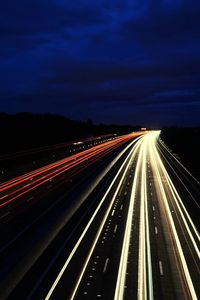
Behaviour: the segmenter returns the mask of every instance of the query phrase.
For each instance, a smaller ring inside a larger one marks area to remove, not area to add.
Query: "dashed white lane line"
[[[158,230],[156,225],[155,227],[155,232],[156,236],[158,234]]]
[[[123,203],[120,208],[121,211],[123,208]]]
[[[116,233],[118,226],[119,225],[115,225],[114,232],[115,233]]]
[[[164,272],[163,274],[163,270],[162,261],[159,260],[159,265],[160,275],[163,276]]]
[[[127,191],[125,191],[124,195],[126,196],[127,195]]]
[[[153,211],[155,211],[155,207],[153,205],[152,209],[153,207]]]
[[[115,209],[113,209],[111,216],[113,216],[115,212]]]
[[[109,260],[109,258],[107,258],[104,265],[103,272],[104,274],[106,272]]]

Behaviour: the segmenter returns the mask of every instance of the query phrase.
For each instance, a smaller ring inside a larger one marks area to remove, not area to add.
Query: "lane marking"
[[[155,227],[155,232],[156,236],[158,234],[158,230],[156,225]]]
[[[141,151],[139,151],[139,157],[137,161],[134,177],[132,185],[130,198],[129,202],[128,213],[126,221],[126,227],[125,227],[123,243],[121,253],[120,262],[118,272],[117,280],[115,290],[114,300],[120,300],[124,299],[124,289],[126,278],[127,272],[127,268],[128,256],[129,248],[131,245],[131,232],[133,220],[133,216],[135,200],[137,187],[136,185],[137,181],[137,178],[139,174],[139,171],[142,158],[141,155]],[[138,144],[137,150],[138,150],[142,143],[143,142],[139,143]],[[142,137],[140,141],[142,141],[144,137]]]
[[[151,154],[153,158],[151,163],[154,163],[155,173],[158,179],[158,182],[161,194],[162,194],[163,202],[164,203],[168,219],[170,224],[172,235],[174,239],[176,244],[176,248],[179,255],[179,258],[182,269],[184,273],[187,284],[188,290],[190,293],[191,299],[197,299],[196,291],[195,291],[192,279],[190,275],[190,274],[183,250],[181,245],[176,227],[170,209],[167,196],[164,188],[164,184],[162,180],[163,176],[162,175],[162,171],[164,174],[169,184],[170,180],[170,179],[168,174],[161,160],[160,156],[156,147],[156,140],[152,141],[152,152]],[[183,214],[181,210],[180,210],[180,214],[183,220],[184,222],[185,220],[186,229],[190,229],[189,228]],[[173,195],[175,203],[176,203],[178,208],[180,209],[180,207],[175,196],[176,195]],[[173,193],[173,188],[171,187],[172,195]],[[194,243],[194,247],[196,245],[195,241]],[[176,190],[174,186],[174,193],[175,191]],[[188,230],[188,233],[190,233],[190,230]],[[193,239],[192,235],[191,236]]]
[[[109,258],[107,258],[104,265],[103,272],[104,274],[106,272],[109,260]]]
[[[160,274],[162,277],[164,273],[163,272],[163,268],[162,261],[159,260],[159,266]]]
[[[147,201],[148,203],[147,182],[147,172],[146,166],[147,152],[147,148],[149,144],[149,137],[145,138],[140,151],[142,156],[141,165],[141,185],[140,189],[141,193],[140,214],[139,242],[139,246],[138,269],[138,299],[141,300],[148,300],[146,299],[152,300],[154,299],[153,290],[153,280],[152,271],[151,252],[150,240],[149,225],[149,221],[148,208]]]
[[[130,152],[120,167],[117,173],[113,179],[106,192],[100,202],[91,218],[85,228],[80,237],[69,256],[62,267],[46,296],[45,300],[51,299],[50,298],[54,291],[57,285],[64,273],[80,244],[91,225],[93,221],[104,202],[108,194],[118,178],[118,177],[126,163],[127,164],[119,183],[113,196],[110,204],[103,219],[100,227],[98,231],[89,253],[84,264],[80,275],[75,286],[72,294],[70,298],[71,300],[74,299],[75,295],[80,283],[84,273],[97,242],[102,231],[111,209],[111,208],[116,200],[116,199],[125,177],[127,173],[127,171],[132,161],[131,161],[133,156],[134,157],[136,152],[138,148],[141,143],[142,138],[140,137],[136,139],[121,152],[123,153],[133,145],[134,145]],[[111,222],[111,218],[109,221]]]
[[[115,233],[116,233],[118,226],[119,225],[115,225],[114,232]]]

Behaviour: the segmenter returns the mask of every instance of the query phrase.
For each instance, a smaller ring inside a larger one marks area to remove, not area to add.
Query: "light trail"
[[[78,161],[73,159],[71,163],[66,166],[62,166],[62,167],[54,171],[53,171],[45,176],[43,176],[40,178],[36,179],[29,184],[19,188],[16,190],[7,195],[7,197],[17,194],[18,195],[14,196],[10,199],[0,204],[0,207],[5,205],[9,203],[27,193],[49,181],[71,169],[80,165],[83,167],[81,164],[84,162],[87,162],[90,158],[90,162],[94,163],[97,159],[101,158],[108,153],[114,150],[116,146],[115,145],[112,147],[106,147],[103,152],[103,154],[101,150],[96,151],[91,154],[87,154],[84,158],[81,157]],[[25,188],[30,187],[27,189]],[[22,190],[26,189],[25,190],[25,191]],[[88,165],[90,164],[89,162]]]
[[[200,253],[196,242],[192,234],[188,223],[184,215],[185,214],[193,230],[198,241],[199,243],[200,241],[200,237],[198,232],[187,211],[177,191],[168,174],[162,163],[160,165],[162,169],[162,170],[166,177],[167,183],[173,196],[174,201],[175,201],[180,214],[188,233],[190,237],[192,243],[197,254],[200,260]]]
[[[182,273],[185,280],[185,283],[187,287],[185,292],[189,291],[190,297],[191,299],[196,300],[197,300],[197,297],[193,284],[188,268],[181,244],[176,228],[172,215],[169,205],[169,201],[168,201],[166,192],[165,191],[165,187],[163,183],[162,177],[161,170],[163,170],[164,166],[159,156],[159,154],[155,146],[157,135],[156,133],[152,134],[152,143],[150,148],[149,146],[149,149],[151,160],[150,160],[157,178],[159,190],[161,194],[161,199],[158,200],[164,204],[165,210],[170,228],[171,228],[171,234],[176,246],[176,250],[181,268],[180,267],[181,273]],[[176,201],[176,198],[172,200]]]
[[[131,271],[137,277],[130,289],[134,287],[138,300],[152,300],[160,294],[165,296],[164,287],[172,282],[173,293],[185,299],[197,300],[198,296],[195,290],[195,280],[192,276],[190,262],[197,270],[200,257],[199,246],[200,236],[184,204],[183,200],[177,190],[162,160],[157,147],[157,139],[160,132],[150,132],[141,136],[132,141],[133,136],[124,137],[98,146],[93,150],[77,155],[75,159],[68,159],[35,171],[31,174],[24,175],[19,180],[15,179],[4,186],[6,195],[1,196],[0,200],[4,200],[4,196],[7,197],[7,189],[11,183],[11,189],[19,184],[18,192],[22,188],[20,184],[25,184],[26,191],[39,186],[71,169],[78,173],[128,141],[129,145],[120,152],[127,155],[116,174],[108,186],[106,191],[94,209],[93,215],[87,219],[86,225],[78,237],[70,253],[61,268],[47,294],[45,300],[55,296],[60,287],[60,282],[65,272],[69,270],[79,255],[80,251],[86,251],[82,248],[90,235],[90,229],[96,226],[94,236],[90,237],[89,249],[82,260],[78,261],[79,265],[78,275],[69,287],[71,291],[70,295],[66,295],[66,299],[73,300],[79,297],[92,256],[98,248],[101,235],[109,218],[114,220],[112,235],[114,241],[109,243],[122,242],[120,253],[113,261],[108,247],[104,250],[103,267],[98,275],[103,282],[105,276],[110,275],[115,285],[113,300],[122,300],[127,299],[129,284],[131,280]],[[37,287],[41,284],[56,260],[52,260],[34,286],[33,292],[37,291]],[[112,269],[112,262],[116,262],[116,258],[119,264],[117,274]],[[66,239],[62,246],[55,255],[57,258],[66,247]],[[157,260],[152,259],[154,247],[160,248],[156,251]],[[133,247],[135,254],[131,249],[132,239],[139,234],[139,239],[135,239]],[[34,183],[27,183],[27,176],[33,177]],[[134,176],[128,172],[134,165],[135,171]],[[98,292],[95,296],[100,297],[104,294]],[[147,181],[152,173],[152,182]],[[129,201],[121,204],[118,200]],[[161,280],[160,287],[155,285]],[[127,264],[133,265],[133,271]],[[166,253],[162,253],[163,246]],[[106,239],[109,238],[106,232]],[[160,220],[156,217],[160,215]],[[86,293],[90,292],[89,288]],[[183,248],[187,245],[187,249]]]
[[[141,192],[140,209],[140,223],[139,246],[138,279],[138,299],[144,300],[147,299],[153,299],[153,283],[152,276],[151,253],[150,244],[149,229],[148,212],[147,199],[146,168],[147,160],[146,162],[147,150],[147,135],[141,139],[141,143],[137,150],[139,151],[131,193],[128,212],[123,243],[116,285],[115,292],[114,300],[122,300],[124,297],[124,289],[126,278],[128,255],[130,245],[131,233],[131,229],[133,221],[133,217],[135,201],[135,199]],[[138,190],[138,186],[140,186],[140,190]]]
[[[120,189],[125,176],[127,171],[129,167],[132,162],[133,156],[136,152],[134,147],[130,152],[123,163],[112,181],[107,190],[96,209],[94,213],[89,221],[80,237],[63,266],[52,286],[47,295],[45,298],[45,300],[51,299],[50,298],[59,282],[70,262],[77,250],[82,241],[100,209],[105,200],[107,196],[117,179],[126,163],[128,162],[128,163],[120,181],[120,182],[117,187],[113,197],[101,223],[90,250],[88,255],[87,256],[81,271],[78,279],[73,290],[70,300],[74,299],[75,296],[78,288],[80,284],[81,280],[86,269],[97,242],[104,226],[108,216],[110,212],[117,195]],[[131,144],[133,145],[136,141],[133,141]],[[135,145],[138,147],[138,144]]]
[[[85,201],[90,194],[92,193],[109,171],[111,171],[119,161],[119,160],[123,158],[126,152],[131,150],[131,148],[134,142],[136,143],[139,138],[141,137],[137,137],[132,143],[130,143],[117,154],[117,155],[109,164],[99,175],[93,183],[93,184],[89,186],[82,196],[81,201],[75,205],[72,210],[70,210],[69,214],[65,220],[65,224],[77,210]],[[37,282],[33,285],[31,290],[27,299],[32,299],[32,296],[48,275],[52,270],[53,265],[56,263],[58,258],[65,249],[70,238],[79,226],[84,218],[82,217],[87,214],[85,212],[82,216],[79,221],[75,226],[67,240],[66,240],[60,246],[58,250],[53,256],[50,262],[43,268],[41,273],[39,274]],[[51,233],[48,238],[44,237],[40,246],[39,251],[34,258],[34,263],[48,247],[52,241],[56,238],[58,232],[60,232],[63,227],[63,223],[59,223]],[[11,240],[5,247],[0,249],[3,251],[8,247],[12,245],[13,241],[19,240],[22,234],[28,230],[44,216],[45,216],[46,212],[51,210],[55,206],[52,203],[48,208],[48,209],[44,211],[39,215],[37,215],[36,219],[31,223],[30,223]],[[22,273],[18,274],[14,284],[18,284],[23,277],[27,272],[33,265],[31,261],[26,268],[24,274],[24,270],[22,270]],[[62,197],[59,197],[58,202],[64,199],[66,195],[62,195]],[[5,290],[5,295],[8,295],[9,289]]]
[[[151,165],[157,181],[157,190],[159,187],[159,203],[164,203],[165,208],[167,215],[168,221],[172,230],[171,233],[175,242],[181,268],[180,269],[184,274],[185,281],[190,294],[191,299],[196,300],[197,298],[181,245],[171,211],[169,207],[168,198],[161,176],[165,176],[166,184],[170,190],[184,224],[190,237],[195,250],[199,254],[197,245],[194,239],[186,219],[184,215],[186,215],[193,229],[195,230],[194,225],[181,200],[161,160],[156,146],[156,142],[159,132],[154,132],[143,136],[134,148],[133,156],[138,155],[134,178],[132,186],[127,218],[125,227],[124,236],[120,258],[119,266],[115,289],[114,300],[124,300],[124,291],[125,285],[129,251],[131,236],[131,229],[132,228],[135,199],[140,193],[140,210],[139,233],[139,240],[138,279],[138,300],[154,299],[153,275],[152,270],[149,224],[148,205],[147,180],[147,156],[149,156]],[[72,293],[70,300],[74,299],[100,236],[110,213],[114,214],[113,205],[120,190],[121,190],[126,173],[131,163],[131,158],[116,189],[115,193],[105,214],[82,268]],[[86,226],[82,236],[76,245],[67,261],[63,267],[47,296],[44,300],[48,300],[52,294],[75,252],[83,239],[89,227]],[[164,276],[162,261],[159,261],[160,275]],[[118,172],[107,192],[108,192],[119,174]],[[88,224],[90,226],[96,214],[96,211]],[[104,197],[97,209],[99,209],[105,198]],[[131,152],[127,158],[130,157]],[[106,197],[107,193],[103,196]]]
[[[37,176],[46,172],[53,169],[54,168],[59,167],[68,163],[74,162],[74,160],[77,160],[83,157],[88,154],[93,154],[91,153],[95,152],[100,149],[103,149],[108,146],[115,144],[112,140],[101,145],[94,146],[94,147],[73,155],[69,157],[63,159],[56,162],[43,167],[28,173],[21,176],[19,176],[4,183],[0,184],[0,192],[2,192],[14,186],[24,182],[26,180],[34,179],[32,178],[35,176]],[[123,139],[119,139],[115,141],[117,142],[116,143],[120,142]]]
[[[119,267],[116,285],[115,290],[114,300],[122,300],[124,295],[124,289],[126,277],[127,264],[129,247],[131,235],[131,230],[133,217],[133,213],[135,200],[136,192],[137,178],[139,173],[141,160],[142,156],[141,155],[141,150],[139,153],[139,159],[138,157],[135,173],[131,194],[129,205],[128,213],[125,230],[124,237],[121,254],[120,259]],[[139,146],[141,147],[141,142]],[[139,152],[139,147],[137,149]],[[141,141],[142,143],[142,138]]]
[[[184,205],[182,200],[173,183],[162,162],[160,160],[160,165],[164,174],[165,174],[168,185],[175,201],[185,225],[195,248],[197,251],[197,246],[195,242],[192,240],[194,240],[189,227],[185,218],[184,215],[185,214],[193,230],[198,241],[199,243],[200,241],[200,236],[193,222]],[[181,179],[179,180],[182,182]],[[186,186],[182,183],[184,185],[184,187]],[[199,251],[196,252],[199,253]]]
[[[156,148],[155,140],[152,140],[152,149],[153,147],[155,154],[156,152],[157,159],[159,163],[159,168],[160,166],[161,170],[165,176],[166,181],[172,195],[173,195],[173,199],[176,204],[181,217],[184,224],[187,230],[189,236],[196,252],[200,260],[200,253],[196,242],[190,229],[189,224],[192,228],[194,232],[196,238],[199,243],[200,243],[200,236],[193,222],[184,205],[182,200],[175,187],[167,171],[162,162],[158,152]],[[187,221],[184,215],[185,214],[188,220]]]
[[[128,214],[123,243],[117,280],[114,300],[122,300],[124,297],[124,289],[126,278],[126,273],[128,258],[128,253],[131,235],[131,226],[133,219],[134,200],[136,197],[139,191],[137,187],[141,180],[140,191],[141,193],[140,200],[139,243],[138,278],[138,299],[142,300],[154,298],[153,293],[153,279],[151,257],[151,252],[149,230],[148,203],[147,182],[147,155],[150,154],[150,163],[153,167],[155,177],[158,182],[160,193],[158,193],[158,197],[159,203],[164,202],[167,213],[168,219],[178,251],[179,259],[181,265],[180,270],[183,270],[184,276],[191,299],[197,299],[197,298],[181,245],[169,206],[168,197],[165,191],[165,187],[168,186],[179,211],[181,219],[185,226],[194,248],[199,258],[199,250],[184,214],[188,217],[187,218],[199,241],[199,235],[186,209],[161,160],[155,145],[156,145],[157,139],[159,132],[154,132],[148,134],[141,139],[142,142],[138,151],[139,152],[132,189]],[[161,267],[161,275],[163,275],[163,270],[162,263],[160,263]],[[165,181],[165,185],[164,187],[162,176],[164,175]],[[157,233],[157,226],[156,228],[156,235]],[[161,171],[164,173],[161,175]]]
[[[187,173],[189,174],[192,179],[193,177],[193,180],[197,182],[198,185],[200,185],[200,183],[191,173],[177,158],[170,152],[163,142],[162,143],[162,147],[166,148],[165,149],[172,158],[183,168],[186,172]]]
[[[149,230],[148,202],[147,185],[147,155],[148,139],[148,135],[144,140],[142,147],[143,147],[142,151],[142,164],[141,169],[142,167],[141,180],[141,197],[140,220],[140,238],[141,244],[139,247],[139,261],[138,282],[138,299],[142,300],[147,299],[153,300],[153,284],[152,273],[151,252]],[[145,276],[147,272],[148,276]],[[146,264],[146,259],[147,261],[147,267]],[[147,292],[148,289],[148,294]]]
[[[7,196],[5,197],[2,196],[1,199],[4,200],[0,205],[2,207],[24,195],[39,187],[50,180],[54,178],[59,176],[67,171],[76,167],[84,167],[80,164],[87,163],[89,166],[93,159],[93,163],[99,159],[106,155],[133,138],[138,136],[143,133],[137,132],[139,133],[132,134],[116,139],[86,150],[71,157],[57,162],[24,175],[9,181],[9,182],[0,185],[0,192],[5,191]],[[27,185],[27,180],[29,182]],[[13,190],[14,186],[16,188]]]

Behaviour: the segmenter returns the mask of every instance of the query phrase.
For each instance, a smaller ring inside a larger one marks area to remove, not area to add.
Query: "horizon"
[[[17,116],[15,117],[22,115],[29,115],[29,114],[33,116],[52,116],[64,118],[70,121],[74,122],[78,122],[88,124],[86,123],[91,123],[92,126],[98,126],[103,125],[107,126],[130,127],[137,127],[141,128],[142,131],[144,127],[148,131],[160,131],[165,128],[190,129],[198,129],[200,128],[200,124],[199,126],[188,126],[168,125],[164,125],[160,127],[149,127],[144,124],[137,124],[121,123],[123,124],[117,123],[112,123],[96,122],[90,118],[83,120],[85,119],[73,119],[67,116],[60,114],[48,112],[40,113],[34,113],[30,111],[22,111],[20,112],[14,113],[4,112],[0,112],[0,118],[1,116],[1,115],[12,116]]]

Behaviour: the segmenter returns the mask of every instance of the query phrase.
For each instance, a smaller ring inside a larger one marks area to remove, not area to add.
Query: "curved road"
[[[1,185],[1,205],[3,210],[8,205],[13,214],[13,218],[8,217],[5,209],[1,216],[2,224],[8,226],[10,231],[10,241],[5,239],[0,250],[2,261],[2,280],[1,299],[60,299],[107,299],[121,300],[126,299],[196,299],[200,297],[199,281],[200,275],[199,262],[200,258],[198,224],[196,216],[199,212],[200,187],[197,181],[173,155],[159,138],[159,131],[154,131],[122,137],[105,143],[41,169],[12,180]],[[61,187],[54,191],[50,188],[43,206],[33,206],[33,210],[28,212],[24,202],[32,197],[36,197],[51,183]],[[22,212],[25,217],[28,213],[34,225],[30,226],[28,220],[24,221],[14,237],[14,228],[8,224],[17,224],[16,218]],[[74,205],[65,204],[61,193],[63,179],[69,180],[73,176],[73,181],[69,187],[68,202]],[[13,269],[6,266],[16,259],[15,250],[24,246],[23,256]],[[54,205],[54,199],[62,198],[51,210],[46,207]],[[33,250],[29,256],[30,248],[23,243],[31,243]],[[43,244],[37,242],[38,236],[43,237]],[[20,203],[22,209],[18,212],[16,203]],[[37,222],[36,214],[40,211],[41,216]],[[23,270],[23,263],[27,266]],[[46,213],[42,214],[44,208]]]

